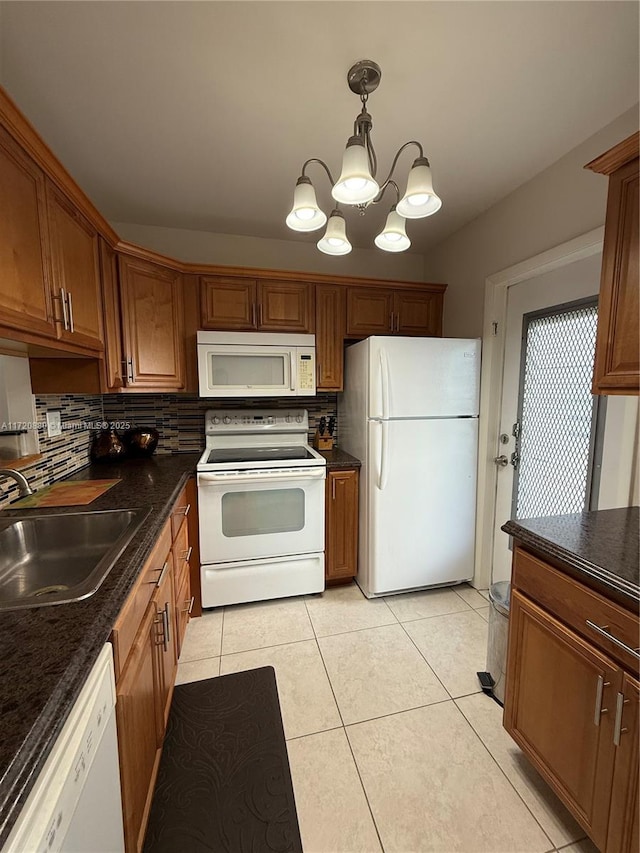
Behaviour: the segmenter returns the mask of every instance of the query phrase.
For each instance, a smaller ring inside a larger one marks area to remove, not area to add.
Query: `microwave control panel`
[[[312,351],[299,351],[298,352],[297,386],[298,392],[315,393],[315,359]]]

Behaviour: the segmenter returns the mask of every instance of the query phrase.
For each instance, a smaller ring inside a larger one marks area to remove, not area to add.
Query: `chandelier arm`
[[[410,140],[402,145],[398,150],[394,158],[388,175],[385,181],[381,185],[381,191],[378,198],[381,196],[382,192],[390,181],[399,158],[403,151],[409,146],[414,145],[418,147],[420,153],[419,155],[422,159],[424,156],[423,148],[420,142],[414,140]]]
[[[306,178],[306,172],[307,166],[313,163],[317,163],[321,165],[324,169],[328,177],[332,187],[334,186],[335,182],[327,165],[324,161],[318,158],[309,158],[303,165],[301,174]]]
[[[400,199],[400,193],[399,188],[396,182],[390,178],[388,178],[384,185],[381,187],[380,191],[376,197],[369,204],[376,204],[381,201],[385,191],[386,191],[387,187],[391,186],[395,189],[396,193],[396,205]]]

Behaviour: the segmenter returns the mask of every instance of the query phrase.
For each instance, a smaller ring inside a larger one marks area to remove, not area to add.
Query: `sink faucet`
[[[0,477],[9,477],[15,480],[18,486],[20,498],[34,494],[34,490],[29,485],[24,475],[15,469],[5,468],[0,468]]]

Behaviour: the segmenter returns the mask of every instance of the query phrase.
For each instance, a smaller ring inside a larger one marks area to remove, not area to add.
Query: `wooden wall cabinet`
[[[638,617],[520,548],[515,548],[512,584],[504,723],[505,728],[603,853],[629,853],[638,849],[638,730],[637,658],[588,627],[587,618],[599,626],[605,624],[624,643],[637,645]]]
[[[51,273],[44,173],[4,130],[0,128],[0,250],[0,325],[50,338],[57,337],[51,297]]]
[[[348,289],[346,334],[347,338],[362,338],[372,335],[395,335],[440,336],[442,332],[442,318],[443,296],[442,292],[419,291],[376,288],[352,287]]]
[[[98,233],[94,227],[60,190],[47,179],[46,183],[53,275],[53,299],[59,303],[58,318],[58,335],[61,340],[86,348],[101,351],[103,347],[102,305]]]
[[[123,366],[125,373],[124,383],[127,389],[138,390],[183,390],[185,385],[184,330],[183,305],[180,274],[159,265],[120,254],[118,261],[120,284],[120,304],[122,316]]]
[[[338,285],[317,284],[315,288],[316,306],[316,357],[317,391],[342,391],[344,379],[344,345],[345,329],[346,289]]]
[[[640,135],[636,133],[584,167],[609,176],[609,185],[605,225],[593,389],[594,394],[640,394],[640,320],[639,213],[639,161],[638,152]]]
[[[185,607],[183,598],[189,595],[189,527],[186,520],[184,500],[188,488],[184,489],[176,503],[114,626],[112,637],[116,675],[116,711],[124,819],[125,847],[127,853],[138,853],[142,848],[173,692],[179,654],[190,613],[190,606]]]
[[[327,584],[348,582],[357,574],[358,543],[358,491],[359,469],[330,469],[327,474],[325,493],[325,576]]]
[[[238,277],[210,276],[201,278],[201,315],[202,328],[216,330],[258,331],[312,333],[314,329],[314,285],[305,282],[266,280]]]

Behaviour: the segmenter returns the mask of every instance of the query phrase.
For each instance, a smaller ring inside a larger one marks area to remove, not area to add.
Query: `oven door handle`
[[[279,472],[271,474],[246,474],[230,475],[210,473],[198,473],[198,485],[217,485],[225,483],[232,484],[246,482],[267,482],[287,480],[317,480],[325,478],[325,471],[324,467],[320,466],[318,468],[308,471],[296,472],[298,471]]]

